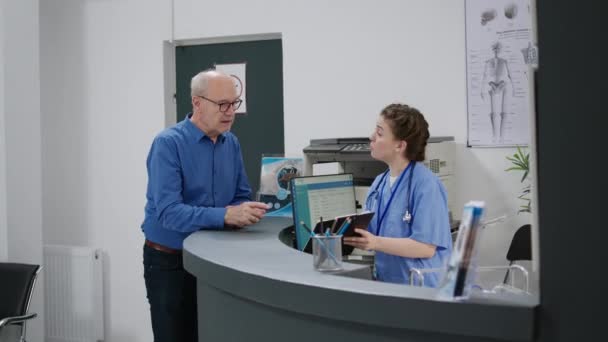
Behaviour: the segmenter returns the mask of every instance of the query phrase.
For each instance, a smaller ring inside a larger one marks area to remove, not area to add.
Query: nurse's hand
[[[355,228],[355,232],[361,236],[344,237],[344,243],[353,247],[365,250],[376,250],[378,237],[371,233],[366,230]]]

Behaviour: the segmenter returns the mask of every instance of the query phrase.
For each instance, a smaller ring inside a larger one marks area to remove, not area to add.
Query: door
[[[245,167],[253,193],[252,196],[254,200],[259,187],[262,154],[284,154],[283,86],[282,65],[282,41],[278,39],[266,40],[183,46],[176,47],[176,86],[177,122],[183,120],[187,114],[192,111],[190,95],[190,80],[194,75],[203,70],[213,67],[217,64],[223,64],[246,63],[246,114],[238,114],[231,130],[239,139],[242,149]]]

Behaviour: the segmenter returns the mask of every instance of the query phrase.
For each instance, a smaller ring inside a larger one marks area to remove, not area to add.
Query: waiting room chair
[[[531,239],[531,224],[525,224],[520,227],[515,233],[513,237],[506,257],[509,262],[509,266],[512,266],[514,262],[519,261],[527,260],[528,261],[532,260]],[[510,269],[507,269],[503,283],[507,283],[509,277],[509,273]]]
[[[523,290],[528,293],[529,289],[529,275],[526,269],[519,265],[513,263],[517,261],[532,260],[531,241],[531,224],[526,224],[518,228],[512,239],[506,257],[509,262],[509,266],[478,266],[476,271],[483,272],[488,271],[507,270],[503,282],[504,285],[508,284],[509,280],[510,271],[519,271],[523,277]],[[442,268],[419,269],[413,268],[409,270],[411,271],[410,281],[410,285],[424,286],[424,274],[441,272]],[[511,279],[511,287],[513,284],[513,279]]]
[[[17,341],[25,342],[26,326],[27,321],[36,317],[37,313],[28,313],[28,311],[37,277],[41,269],[41,265],[36,265],[12,263],[0,263],[0,339],[7,336],[2,332],[7,332],[11,326],[17,326],[20,331]]]

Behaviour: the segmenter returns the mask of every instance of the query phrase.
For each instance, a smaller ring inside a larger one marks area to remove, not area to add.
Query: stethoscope
[[[390,170],[385,171],[380,180],[370,194],[371,199],[373,195],[377,204],[377,229],[379,234],[381,227],[381,225],[388,211],[399,186],[408,170],[411,167],[408,179],[408,186],[405,209],[406,209],[405,213],[402,219],[403,222],[410,223],[412,219],[412,216],[409,210],[409,205],[412,189],[412,182],[414,170],[416,162],[412,160],[401,174],[395,185],[392,189],[388,202],[383,212],[381,212],[382,204],[382,196],[379,190],[384,188],[386,184],[387,176]],[[368,208],[373,211],[373,205]]]

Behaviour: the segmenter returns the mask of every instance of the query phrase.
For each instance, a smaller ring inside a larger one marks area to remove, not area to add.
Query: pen
[[[346,223],[348,218],[346,218],[337,229],[336,234],[338,234],[344,226]]]
[[[333,253],[323,241],[324,240],[318,239],[317,241],[319,242],[321,246],[325,249],[328,254],[336,264],[339,264],[339,262],[335,255]],[[310,233],[311,237],[314,237],[315,235],[312,231],[306,224],[304,221],[300,221],[300,224]]]
[[[330,234],[333,234],[335,230],[335,226],[336,226],[338,220],[337,219],[336,217],[334,220],[334,221],[331,226],[330,230]]]
[[[319,225],[320,234],[323,234],[324,232],[323,222],[323,218],[324,217],[320,216],[320,220]]]
[[[308,231],[311,236],[311,237],[315,235],[313,231],[308,227],[304,221],[300,221],[300,223],[306,231]]]
[[[351,217],[347,218],[340,228],[337,233],[337,235],[342,235],[346,229],[347,229],[351,222]]]

